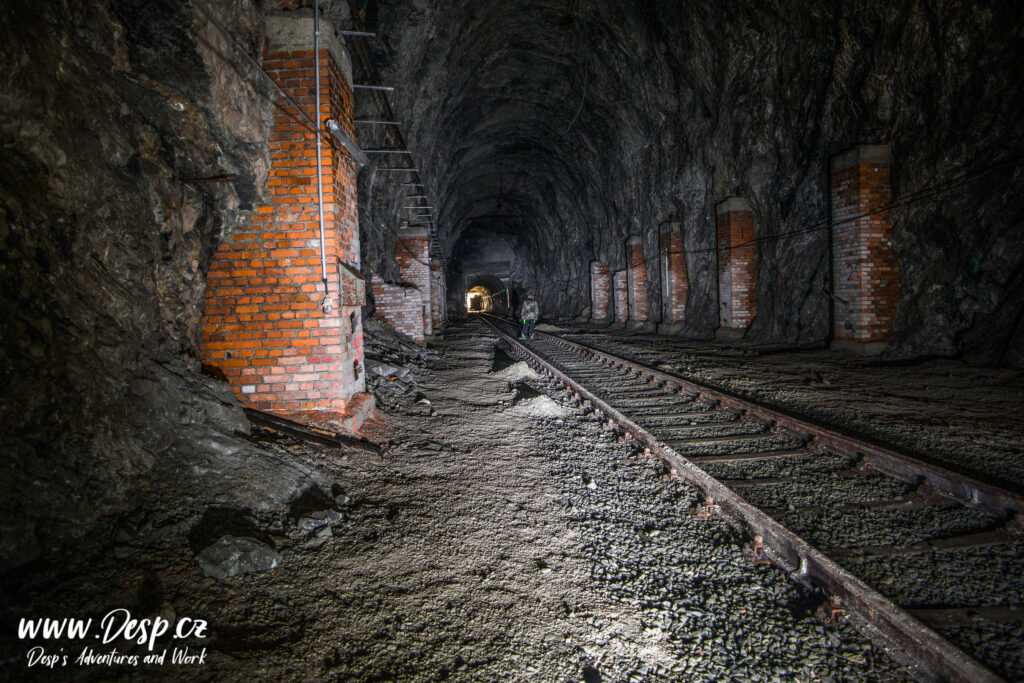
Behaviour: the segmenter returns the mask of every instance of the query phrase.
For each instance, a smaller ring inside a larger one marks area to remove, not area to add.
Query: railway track
[[[1021,591],[1024,586],[1024,497],[940,465],[912,458],[852,436],[575,342],[538,332],[535,340],[516,340],[517,326],[495,317],[481,316],[519,356],[628,438],[666,462],[671,474],[703,489],[707,501],[691,514],[719,514],[752,538],[753,561],[771,561],[832,596],[834,615],[847,614],[859,629],[898,648],[921,680],[1004,681],[991,669],[1016,670],[1005,661],[1021,658],[1024,611]],[[939,632],[955,637],[960,648]]]

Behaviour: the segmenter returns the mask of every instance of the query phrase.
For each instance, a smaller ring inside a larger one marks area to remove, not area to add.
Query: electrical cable
[[[986,166],[966,172],[954,178],[923,188],[875,209],[834,221],[828,219],[789,231],[755,238],[733,246],[732,249],[780,240],[790,237],[812,233],[882,213],[937,196],[945,192],[963,187],[979,180],[987,173],[1007,166],[1013,168],[1024,164],[1024,155],[1017,155]],[[718,251],[717,247],[686,250],[686,254],[705,253],[713,253]],[[670,219],[659,224],[659,226],[674,221]]]
[[[248,52],[245,47],[238,43],[226,28],[215,19],[202,5],[197,2],[192,5],[203,14],[211,24],[221,32],[228,41],[258,72],[301,118],[300,123],[304,123],[309,130],[326,142],[336,152],[345,152],[344,156],[354,163],[355,161],[350,153],[337,145],[332,136],[327,132],[321,129],[291,97],[287,94]],[[269,99],[274,107],[287,112],[289,108],[281,105],[276,98],[271,99],[269,93],[261,93]]]
[[[286,93],[248,52],[244,47],[237,42],[227,29],[209,14],[199,3],[193,5],[206,17],[208,21],[224,35],[232,46],[261,74],[277,93],[289,106],[283,106],[277,98],[270,98],[269,94],[265,94],[275,107],[292,115],[292,109],[300,115],[302,123],[312,132],[323,139],[337,153],[345,152],[344,156],[356,164],[355,160],[349,152],[338,145],[329,133],[318,129],[313,121],[297,103]],[[429,269],[430,264],[420,259],[403,244],[402,246],[410,257]],[[401,239],[394,229],[386,228],[397,242]]]

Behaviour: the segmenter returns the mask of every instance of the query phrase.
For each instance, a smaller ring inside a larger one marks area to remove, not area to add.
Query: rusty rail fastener
[[[827,625],[832,626],[838,626],[845,623],[847,619],[847,615],[845,610],[842,605],[842,600],[840,596],[832,595],[829,599],[818,608],[815,616],[821,621]]]
[[[718,513],[719,507],[714,501],[712,497],[708,496],[704,502],[695,509],[694,516],[698,519],[708,519]]]
[[[768,565],[772,564],[771,558],[767,557],[765,544],[761,535],[755,535],[751,546],[750,547],[750,560],[755,565]]]

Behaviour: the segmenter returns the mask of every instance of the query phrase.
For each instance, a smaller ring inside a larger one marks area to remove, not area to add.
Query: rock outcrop
[[[249,427],[230,390],[200,375],[196,352],[206,268],[218,240],[251,205],[265,183],[267,99],[262,86],[218,32],[185,3],[132,0],[43,4],[17,0],[4,4],[0,26],[0,60],[3,77],[0,116],[0,316],[4,321],[0,345],[0,418],[6,450],[0,474],[0,555],[7,565],[32,559],[64,540],[84,534],[99,515],[122,506],[134,480],[163,458],[181,458],[176,469],[187,472],[208,445]],[[257,2],[216,2],[203,4],[255,55],[261,21]],[[236,175],[236,182],[192,183],[190,181]]]

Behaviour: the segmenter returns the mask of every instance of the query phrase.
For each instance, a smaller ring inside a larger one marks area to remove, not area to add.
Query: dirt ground
[[[162,638],[154,649],[187,646],[206,655],[201,664],[25,667],[26,642],[5,637],[0,655],[4,679],[337,680],[341,681],[532,680],[548,681],[905,680],[909,673],[849,626],[829,627],[809,615],[825,598],[802,587],[776,567],[752,567],[743,555],[744,539],[719,520],[698,521],[688,512],[700,494],[681,482],[666,479],[662,464],[645,459],[546,388],[531,372],[504,356],[481,324],[469,323],[449,329],[425,367],[411,369],[412,400],[379,412],[364,432],[379,448],[318,446],[254,429],[253,436],[267,451],[309,471],[316,483],[287,509],[237,510],[191,496],[173,481],[154,482],[160,501],[131,512],[138,538],[105,543],[56,565],[6,578],[0,605],[9,636],[20,615],[100,616],[118,607],[179,622],[185,617],[209,620],[209,634],[177,642]],[[195,554],[220,533],[231,530],[257,539],[281,558],[273,570],[216,579],[203,575]],[[726,385],[756,364],[771,365],[759,356],[741,355],[714,373],[715,359],[694,352],[676,361]],[[803,356],[777,375],[799,389],[806,383],[855,384],[855,378],[814,365]],[[82,642],[47,643],[77,658]],[[332,523],[312,529],[302,521],[329,512]],[[130,644],[120,651],[144,655],[148,647]],[[885,407],[870,407],[867,416],[885,413]],[[924,410],[912,414],[927,428]],[[1009,380],[994,373],[992,383]]]

